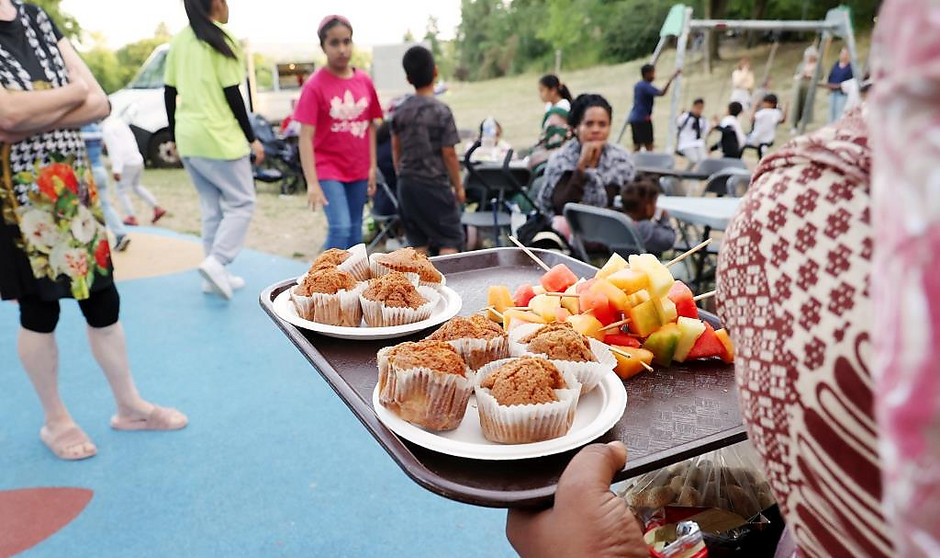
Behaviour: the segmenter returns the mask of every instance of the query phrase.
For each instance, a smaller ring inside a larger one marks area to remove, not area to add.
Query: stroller
[[[264,150],[265,158],[262,166],[253,166],[253,173],[255,180],[267,183],[280,183],[280,193],[284,195],[291,195],[302,189],[307,189],[299,156],[299,149],[296,141],[279,138],[270,122],[260,115],[251,113],[249,120],[256,138],[261,143]]]

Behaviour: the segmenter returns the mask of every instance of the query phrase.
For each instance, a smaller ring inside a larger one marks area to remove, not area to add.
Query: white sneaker
[[[208,282],[215,291],[227,300],[233,297],[232,286],[223,265],[213,256],[209,256],[199,265],[198,269],[203,278]]]
[[[245,281],[243,278],[231,274],[226,271],[230,285],[233,291],[242,289],[245,285]],[[207,294],[214,294],[219,292],[214,288],[213,284],[206,280],[203,280],[202,285],[202,291]]]

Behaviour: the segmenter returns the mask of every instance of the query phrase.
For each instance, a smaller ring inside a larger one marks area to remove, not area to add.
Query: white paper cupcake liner
[[[417,292],[428,301],[417,309],[402,307],[389,307],[382,302],[369,300],[360,293],[359,298],[365,321],[370,327],[381,327],[405,325],[428,319],[437,305],[441,295],[435,290],[427,287],[417,286]]]
[[[487,388],[480,387],[483,380],[501,366],[514,359],[503,359],[488,364],[478,371],[475,380],[475,390],[477,407],[484,436],[490,441],[508,444],[532,443],[557,438],[565,435],[573,424],[575,413],[582,387],[572,373],[560,371],[569,388],[554,390],[559,400],[555,402],[526,405],[501,406]]]
[[[366,281],[371,278],[370,266],[365,244],[360,243],[348,249],[350,256],[347,260],[337,266],[338,269],[351,274],[358,281]]]
[[[527,346],[519,341],[534,333],[545,324],[524,324],[515,328],[509,333],[510,343],[510,353],[513,357],[530,356],[539,356],[546,358],[562,371],[572,372],[582,385],[582,394],[586,394],[595,388],[607,374],[615,369],[617,365],[616,357],[605,344],[592,338],[588,338],[591,350],[597,362],[581,362],[547,358],[547,355],[532,352],[528,350]]]
[[[338,326],[359,327],[362,321],[362,310],[359,300],[359,296],[366,287],[367,283],[361,282],[351,291],[342,290],[335,294],[314,293],[310,296],[304,296],[297,293],[300,285],[291,288],[290,295],[298,314],[304,319],[319,323]]]
[[[478,370],[487,364],[496,360],[504,359],[509,357],[509,345],[508,338],[504,336],[488,339],[464,338],[445,341],[456,349],[471,370]]]
[[[394,271],[398,271],[410,277],[414,277],[417,285],[422,286],[430,287],[440,291],[446,283],[446,278],[441,273],[441,282],[434,282],[422,281],[419,274],[409,271],[404,271],[387,266],[379,261],[384,254],[372,254],[369,258],[369,266],[373,278],[383,276]]]
[[[397,369],[388,362],[387,354],[391,347],[378,351],[379,377],[379,400],[381,404],[404,420],[429,430],[440,431],[452,430],[458,427],[465,415],[469,398],[474,390],[473,372],[465,370],[466,377],[435,372],[427,368]]]

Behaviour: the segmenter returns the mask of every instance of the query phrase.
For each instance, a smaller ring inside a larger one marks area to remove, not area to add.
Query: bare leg
[[[117,406],[117,414],[112,419],[112,424],[131,425],[138,422],[142,427],[149,420],[157,407],[141,398],[133,381],[127,356],[125,336],[122,326],[119,322],[103,328],[86,327],[93,355],[105,374],[113,393]],[[138,429],[172,429],[181,428],[187,424],[186,416],[172,409],[164,409],[164,427],[154,428],[147,427]]]
[[[143,400],[137,390],[130,372],[127,356],[125,338],[122,326],[119,322],[110,326],[99,328],[87,327],[89,341],[94,357],[102,369],[110,385],[117,405],[118,415],[124,417],[139,418],[146,417],[153,409],[153,405]]]
[[[421,254],[426,254],[428,249],[428,246],[424,245],[426,246],[414,247],[412,248],[417,252]]]
[[[45,416],[45,423],[40,436],[55,454],[64,459],[80,459],[93,456],[97,449],[84,432],[79,429],[60,398],[58,387],[58,353],[54,333],[39,333],[20,328],[18,342],[18,354],[40,400]]]
[[[460,253],[457,249],[453,248],[441,248],[439,252],[440,255],[447,255]]]

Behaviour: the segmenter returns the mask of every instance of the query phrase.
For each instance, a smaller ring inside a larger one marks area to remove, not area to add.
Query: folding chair
[[[472,191],[477,194],[479,203],[477,210],[473,212],[465,212],[461,218],[461,225],[485,230],[492,229],[494,245],[500,246],[500,232],[511,230],[511,216],[507,202],[518,195],[531,205],[535,205],[522,186],[528,184],[530,171],[526,169],[510,169],[509,165],[514,151],[509,150],[501,165],[497,167],[491,165],[483,166],[471,161],[472,153],[482,145],[478,139],[466,153],[464,163],[468,173],[466,188],[469,200]]]
[[[571,243],[574,254],[583,261],[591,263],[591,255],[588,250],[589,245],[599,245],[605,247],[606,255],[595,251],[595,255],[609,256],[614,252],[625,258],[630,255],[644,253],[646,250],[636,231],[634,223],[626,214],[614,210],[576,203],[567,203],[564,208],[564,215],[570,227],[572,236]]]
[[[637,152],[630,155],[632,160],[637,167],[656,168],[666,170],[672,170],[675,166],[675,157],[669,153],[661,152]]]
[[[379,243],[394,238],[398,237],[397,231],[401,223],[399,204],[396,194],[388,185],[384,177],[380,176],[377,182],[377,186],[390,202],[391,207],[391,211],[373,202],[370,213],[373,220],[380,228],[376,235],[367,246],[367,252],[371,253]]]
[[[747,170],[748,168],[745,162],[741,159],[729,158],[709,158],[703,160],[696,164],[692,170],[695,173],[710,176],[719,171],[726,168],[735,168]]]
[[[746,191],[752,176],[750,171],[734,167],[727,167],[716,172],[707,179],[704,194],[712,193],[719,197],[729,196],[732,197],[740,197],[743,193],[741,187],[743,184],[743,191]]]

